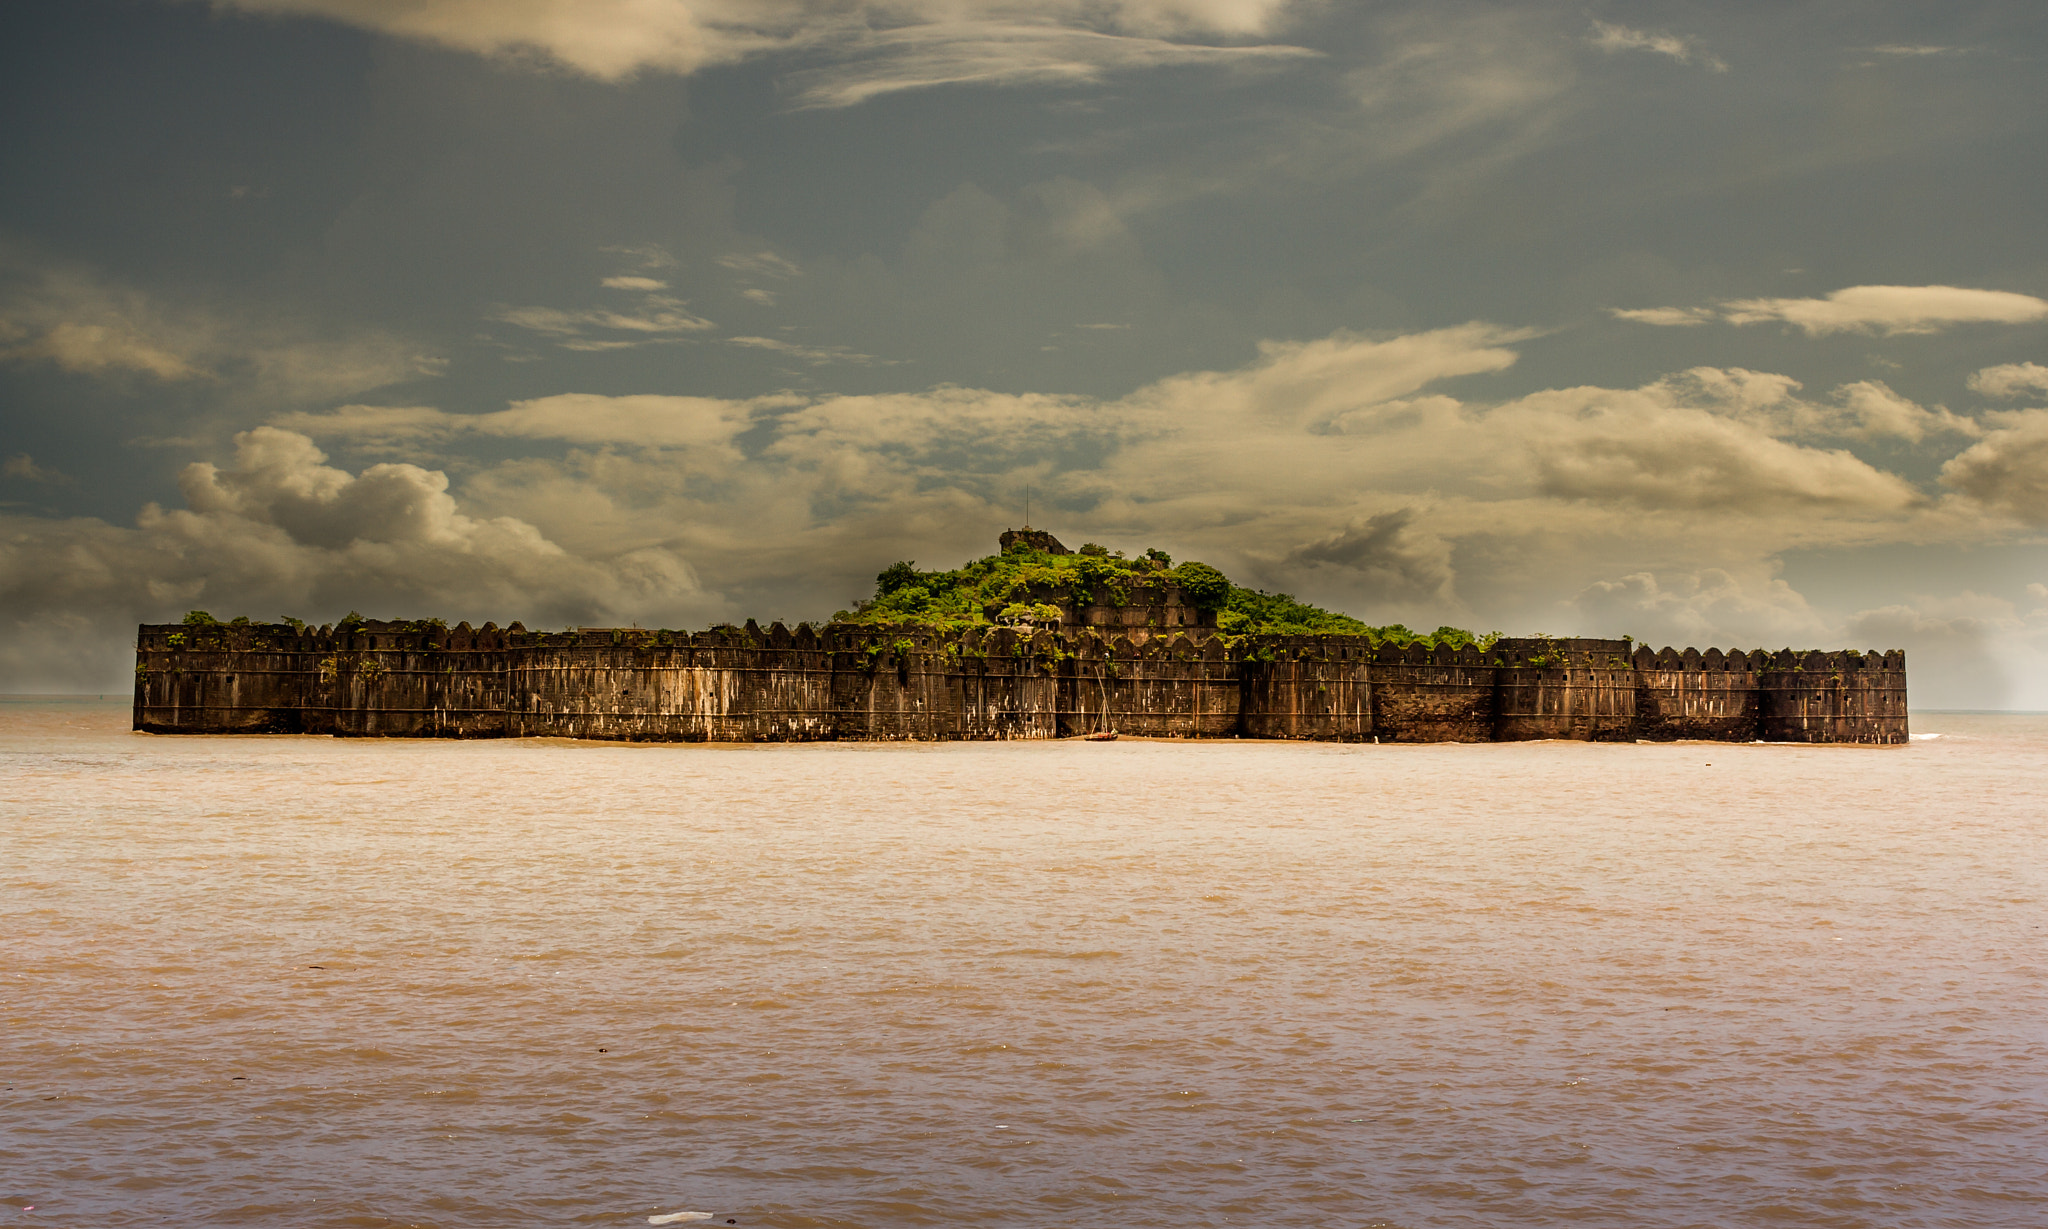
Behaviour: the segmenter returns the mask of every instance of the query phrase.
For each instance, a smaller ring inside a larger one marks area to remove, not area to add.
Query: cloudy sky
[[[204,607],[223,617],[435,616],[549,625],[825,618],[898,558],[946,567],[985,553],[1023,513],[1070,541],[1165,550],[1381,623],[1632,636],[1656,645],[1907,648],[1919,706],[2048,707],[2048,9],[1996,3],[1199,0],[9,0],[0,19],[0,691],[125,689],[134,624]]]

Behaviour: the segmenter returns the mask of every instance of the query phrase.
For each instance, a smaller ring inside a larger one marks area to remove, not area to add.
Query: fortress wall
[[[1072,656],[1063,664],[1060,733],[1066,737],[1110,731],[1148,737],[1232,737],[1238,732],[1241,700],[1237,663],[1229,659],[1220,640],[1210,638],[1200,645],[1184,634],[1133,637],[1089,631],[1068,640]]]
[[[1061,680],[1042,668],[1038,657],[993,656],[963,659],[956,667],[952,685],[957,688],[958,738],[983,740],[1048,739],[1060,737]]]
[[[1495,738],[1504,741],[1563,739],[1587,741],[1632,741],[1636,736],[1638,677],[1629,656],[1630,643],[1626,640],[1526,638],[1497,641],[1490,653],[1502,665],[1497,675]]]
[[[1269,637],[1227,648],[1221,637],[1132,633],[1110,628],[976,630],[950,638],[916,627],[768,628],[751,624],[693,634],[605,628],[553,633],[378,623],[322,635],[283,626],[146,626],[139,631],[134,728],[165,733],[305,732],[351,736],[477,737],[536,736],[675,741],[1064,738],[1106,730],[1139,736],[1408,741],[1478,741],[1544,738],[1898,743],[1907,738],[1904,654],[1652,652],[1617,641],[1506,640],[1486,651],[1373,646],[1364,637]]]
[[[446,629],[416,630],[341,631],[322,638],[308,638],[313,645],[308,703],[303,723],[306,732],[351,736],[404,736],[469,737],[502,732],[506,699],[506,652],[502,649],[453,650]]]
[[[287,625],[201,628],[173,625],[141,628],[138,637],[132,728],[149,732],[299,733],[310,701],[311,644]]]
[[[480,737],[507,734],[509,653],[502,649],[454,651],[432,632],[380,633],[335,633],[313,656],[309,703],[304,722],[306,732],[350,736]]]
[[[1368,672],[1372,693],[1372,738],[1387,742],[1483,742],[1494,740],[1497,671],[1489,657],[1479,652],[1383,647],[1374,656]]]
[[[973,739],[1046,739],[1060,737],[1061,686],[1051,636],[1040,638],[1014,629],[1003,628],[984,631],[971,630],[960,638],[958,655],[951,666],[957,716],[957,737]]]
[[[857,740],[942,740],[962,737],[964,689],[956,689],[954,677],[925,650],[899,654],[891,652],[872,660],[860,653],[836,655],[840,665],[832,677],[833,712],[830,723],[836,738]]]
[[[1374,673],[1371,644],[1362,637],[1289,636],[1267,640],[1242,666],[1242,733],[1248,737],[1362,742],[1374,736]]]
[[[504,728],[508,733],[635,741],[810,741],[837,737],[832,698],[833,671],[830,656],[814,643],[802,647],[755,644],[743,635],[684,645],[654,646],[591,644],[541,648],[522,653],[508,672],[509,705]]]
[[[1908,741],[1907,694],[1903,653],[1809,652],[1786,651],[1755,655],[1767,659],[1759,675],[1759,708],[1758,737],[1766,741],[1893,744]]]
[[[1511,667],[1497,671],[1497,713],[1494,736],[1501,741],[1564,739],[1584,741],[1633,741],[1637,736],[1637,674],[1632,668],[1570,666],[1545,668]]]
[[[1668,648],[1657,654],[1645,646],[1637,649],[1632,658],[1637,674],[1637,737],[1649,740],[1751,741],[1759,736],[1760,698],[1758,676],[1749,655],[1739,650],[1725,655],[1713,648],[1702,654],[1690,647],[1681,653]]]
[[[837,648],[834,691],[840,737],[852,739],[1020,739],[1061,737],[1069,715],[1070,699],[1062,666],[1069,649],[1049,631],[1004,628],[971,631],[952,640],[918,627],[842,627],[825,631]]]

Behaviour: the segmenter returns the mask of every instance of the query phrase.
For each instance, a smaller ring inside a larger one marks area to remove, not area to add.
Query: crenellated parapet
[[[1652,650],[1625,640],[1526,638],[1479,645],[1392,644],[1354,635],[1224,636],[1209,628],[1161,626],[974,627],[952,634],[922,624],[726,625],[697,632],[587,627],[549,633],[520,626],[364,621],[323,628],[261,624],[145,625],[138,632],[134,728],[159,733],[294,733],[455,738],[541,736],[657,741],[759,741],[1060,738],[1109,731],[1133,736],[1368,741],[1673,740],[1898,743],[1908,738],[1903,653]]]

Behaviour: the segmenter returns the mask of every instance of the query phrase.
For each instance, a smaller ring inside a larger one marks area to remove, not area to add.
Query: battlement
[[[1396,644],[1356,635],[1222,636],[1211,626],[1092,624],[976,627],[951,635],[924,624],[726,625],[698,631],[587,627],[553,633],[509,626],[366,620],[319,628],[280,624],[144,625],[138,629],[134,728],[157,733],[301,733],[425,737],[557,736],[662,741],[1056,738],[1113,730],[1134,736],[1287,738],[1356,741],[1671,740],[1899,743],[1908,739],[1903,652],[1652,649],[1623,640],[1526,638],[1479,645]]]

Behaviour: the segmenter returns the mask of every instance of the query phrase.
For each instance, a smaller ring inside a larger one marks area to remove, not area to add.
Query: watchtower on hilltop
[[[1084,564],[1079,582],[1031,585],[1030,602],[1059,607],[1061,625],[1113,629],[1126,633],[1139,643],[1153,634],[1213,631],[1217,626],[1217,611],[1201,609],[1169,575],[1169,564],[1162,559],[1124,560],[1092,545],[1073,552],[1048,531],[1028,528],[1003,531],[998,540],[1004,554],[1019,548],[1056,556],[1079,557]],[[1092,577],[1085,563],[1090,555],[1099,555],[1107,565]],[[987,614],[992,622],[1000,622],[1001,603],[988,607]]]
[[[1006,530],[999,538],[1000,549],[1007,554],[1015,543],[1022,543],[1025,548],[1057,556],[1067,556],[1074,553],[1048,531],[1033,529],[1027,526],[1020,530]]]

